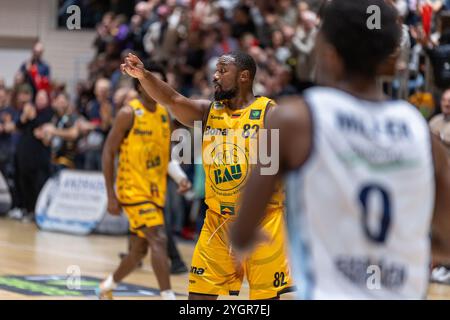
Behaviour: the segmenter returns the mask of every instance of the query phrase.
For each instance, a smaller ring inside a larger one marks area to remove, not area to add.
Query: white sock
[[[113,279],[113,275],[112,274],[108,276],[107,279],[100,284],[100,288],[104,291],[109,291],[114,290],[117,286]]]
[[[163,300],[176,300],[176,297],[173,291],[171,290],[164,290],[166,291],[161,291],[160,293]]]

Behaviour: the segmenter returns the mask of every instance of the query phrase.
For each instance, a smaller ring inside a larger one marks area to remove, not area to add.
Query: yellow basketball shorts
[[[130,205],[122,204],[122,207],[128,218],[129,219],[130,231],[137,234],[140,238],[146,238],[144,233],[141,230],[145,228],[149,228],[161,225],[164,225],[164,214],[163,210],[152,203],[147,202],[134,205]]]
[[[213,295],[239,295],[244,275],[246,276],[250,289],[250,299],[255,300],[276,298],[280,295],[294,290],[287,257],[287,246],[283,212],[277,211],[268,213],[261,224],[262,228],[270,240],[257,245],[255,249],[243,263],[238,264],[234,256],[229,240],[229,228],[232,221],[229,217],[220,215],[208,209],[204,223],[196,246],[193,255],[189,279],[189,293]]]

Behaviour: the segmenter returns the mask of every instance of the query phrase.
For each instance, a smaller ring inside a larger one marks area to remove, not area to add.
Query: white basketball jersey
[[[325,299],[419,299],[425,297],[428,284],[430,249],[429,231],[434,204],[434,171],[430,135],[426,121],[416,109],[405,101],[372,102],[358,99],[340,90],[319,87],[307,90],[304,98],[311,111],[313,122],[313,149],[307,163],[300,169],[290,173],[287,179],[287,193],[288,225],[291,243],[291,254],[293,274],[298,284],[300,298]]]

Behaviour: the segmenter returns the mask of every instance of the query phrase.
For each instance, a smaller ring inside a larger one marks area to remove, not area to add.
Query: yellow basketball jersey
[[[167,169],[170,156],[170,128],[169,115],[165,108],[157,103],[156,111],[151,112],[146,109],[140,100],[136,99],[128,103],[134,111],[134,119],[133,126],[124,140],[121,144],[118,171],[116,181],[116,185],[117,195],[120,202],[125,205],[131,205],[146,202],[151,202],[160,207],[164,207],[167,182]]]
[[[206,176],[205,191],[205,202],[211,210],[219,214],[233,216],[237,214],[241,192],[249,177],[251,169],[255,163],[260,129],[264,129],[264,121],[267,108],[273,101],[265,97],[257,97],[252,104],[244,109],[236,110],[231,110],[223,103],[219,101],[214,102],[211,106],[204,130],[203,137],[203,164]],[[269,209],[283,209],[284,193],[280,183],[275,194],[269,204]]]

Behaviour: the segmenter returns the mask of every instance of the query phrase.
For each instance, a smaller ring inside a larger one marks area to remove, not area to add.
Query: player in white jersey
[[[316,45],[318,80],[320,87],[307,90],[303,97],[290,100],[275,111],[269,121],[269,128],[280,130],[280,172],[274,176],[262,176],[257,168],[248,183],[238,220],[232,230],[233,249],[248,250],[248,246],[261,237],[257,227],[263,216],[267,200],[273,191],[276,179],[283,174],[287,179],[287,206],[293,276],[299,284],[300,298],[325,299],[418,299],[426,297],[432,248],[435,259],[450,259],[450,169],[445,151],[436,138],[431,136],[426,122],[415,108],[406,102],[388,100],[376,86],[376,76],[393,55],[399,43],[400,31],[395,10],[383,0],[333,0],[325,7],[323,21]],[[367,24],[369,5],[377,5],[380,10],[381,29],[368,29]]]

